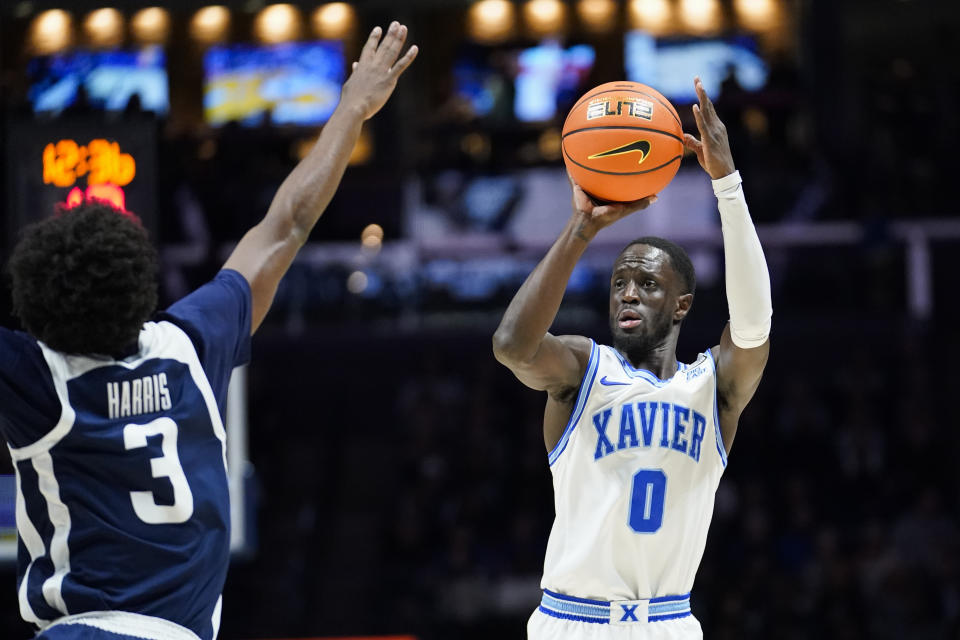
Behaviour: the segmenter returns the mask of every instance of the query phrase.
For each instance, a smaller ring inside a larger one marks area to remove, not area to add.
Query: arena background
[[[428,639],[523,638],[525,621],[537,602],[542,558],[553,514],[551,483],[541,436],[542,394],[527,390],[491,357],[490,339],[504,307],[570,213],[557,136],[572,99],[593,85],[648,71],[651,51],[662,57],[660,82],[671,85],[692,66],[715,79],[717,102],[770,265],[774,295],[773,351],[763,383],[745,414],[718,494],[713,523],[691,602],[708,638],[960,638],[960,428],[954,395],[960,384],[958,320],[960,214],[954,193],[960,125],[960,4],[927,0],[664,0],[551,2],[361,1],[335,7],[306,1],[278,9],[253,0],[202,13],[193,2],[163,2],[164,12],[139,13],[148,2],[121,2],[105,14],[99,2],[4,1],[0,6],[0,107],[2,111],[4,260],[19,225],[46,214],[71,191],[44,169],[46,143],[110,138],[118,177],[129,153],[138,172],[122,189],[128,206],[142,213],[162,252],[162,297],[167,304],[212,276],[240,235],[263,215],[274,191],[318,129],[294,122],[305,114],[280,107],[229,123],[240,111],[218,112],[210,48],[276,65],[267,41],[333,41],[293,63],[327,66],[313,98],[320,113],[332,105],[328,87],[345,73],[370,27],[405,21],[422,52],[383,112],[370,122],[337,195],[286,280],[255,342],[245,388],[249,469],[244,486],[249,529],[227,576],[221,636],[225,640],[401,634]],[[693,254],[702,281],[679,345],[683,360],[716,343],[726,316],[720,240],[709,183],[690,157],[656,207],[598,237],[573,280],[554,330],[607,339],[606,278],[614,255],[631,237],[650,231],[681,241]],[[43,56],[90,51],[134,52],[154,42],[148,89],[118,107],[102,97],[44,93],[80,62]],[[27,638],[32,630],[18,619],[13,564],[0,566],[0,638]],[[14,328],[5,281],[0,321]],[[673,99],[692,131],[689,98]]]

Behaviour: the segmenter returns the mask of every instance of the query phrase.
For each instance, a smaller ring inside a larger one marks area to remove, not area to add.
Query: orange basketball
[[[599,85],[580,98],[568,114],[562,130],[562,147],[565,164],[574,181],[591,196],[608,201],[628,202],[658,193],[676,176],[683,153],[683,134],[678,113],[664,96],[649,86],[629,81],[619,81]]]

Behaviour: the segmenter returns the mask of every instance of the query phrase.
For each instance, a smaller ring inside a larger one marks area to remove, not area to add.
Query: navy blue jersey
[[[169,620],[208,640],[216,636],[229,551],[229,503],[223,409],[232,368],[249,360],[251,317],[250,287],[239,273],[225,269],[213,280],[143,325],[137,353],[120,361],[105,357],[68,356],[52,350],[27,334],[0,329],[0,430],[8,444],[17,475],[18,591],[21,616],[41,627],[64,616],[94,611],[125,611]]]

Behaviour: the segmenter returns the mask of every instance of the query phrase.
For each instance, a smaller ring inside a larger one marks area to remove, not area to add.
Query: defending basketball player
[[[655,196],[631,203],[598,206],[573,184],[573,215],[564,231],[512,300],[493,339],[495,356],[527,386],[547,392],[544,437],[554,484],[556,516],[545,558],[542,602],[528,622],[528,637],[534,640],[563,638],[702,639],[700,624],[690,613],[690,595],[713,510],[714,496],[737,430],[739,416],[757,389],[768,355],[772,311],[769,278],[764,256],[746,205],[724,128],[698,78],[694,83],[700,101],[693,109],[700,137],[685,134],[685,143],[711,178],[719,204],[726,261],[726,281],[730,319],[715,345],[689,364],[677,363],[676,345],[683,320],[691,310],[695,286],[694,268],[682,248],[661,238],[643,238],[630,243],[614,262],[610,284],[609,309],[613,346],[600,345],[584,336],[552,336],[549,331],[574,266],[597,231],[655,202]]]
[[[394,21],[385,34],[375,27],[342,90],[340,101],[314,148],[282,183],[263,220],[244,236],[216,278],[149,321],[157,303],[157,255],[138,222],[105,204],[90,202],[27,229],[10,259],[15,310],[29,334],[0,329],[0,430],[9,445],[16,472],[19,549],[18,601],[22,617],[42,629],[37,637],[47,640],[213,640],[219,631],[222,592],[229,558],[230,527],[223,408],[231,371],[249,359],[250,339],[266,315],[280,281],[335,192],[365,120],[379,111],[418,52],[414,45],[400,56],[408,30]]]

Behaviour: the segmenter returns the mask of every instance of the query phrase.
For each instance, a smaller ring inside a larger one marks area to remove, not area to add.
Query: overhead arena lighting
[[[655,34],[665,33],[670,29],[673,19],[673,8],[669,0],[631,0],[629,7],[630,22],[633,28],[643,29]]]
[[[227,39],[230,23],[230,11],[223,5],[214,5],[201,8],[192,17],[190,25],[190,33],[193,38],[205,44],[219,42]]]
[[[776,0],[735,0],[734,7],[739,22],[744,28],[760,31],[764,31],[775,27],[779,21],[780,7]]]
[[[69,12],[59,9],[45,11],[37,15],[33,20],[30,27],[28,40],[31,51],[39,55],[47,55],[56,53],[70,46],[73,41],[73,17]]]
[[[302,20],[298,9],[289,4],[275,4],[266,7],[259,12],[254,23],[254,33],[259,41],[266,43],[279,43],[295,40],[300,36]]]
[[[617,9],[617,5],[615,0],[580,0],[575,7],[580,21],[589,32],[596,33],[604,33],[608,32],[615,26]]]
[[[314,12],[311,19],[313,31],[317,37],[329,39],[343,39],[350,35],[356,24],[356,14],[354,8],[346,2],[333,2],[319,6]]]
[[[557,34],[563,30],[566,16],[566,6],[559,0],[528,0],[523,7],[524,22],[529,32],[535,36],[544,36]]]
[[[101,8],[91,12],[86,16],[83,26],[87,41],[94,47],[114,47],[122,44],[124,35],[124,17],[116,8]]]
[[[166,42],[169,36],[170,26],[170,17],[168,11],[160,7],[150,7],[142,9],[134,14],[130,22],[131,30],[135,40],[144,44],[162,44]]]
[[[720,8],[718,0],[680,0],[680,13],[684,26],[690,31],[699,33],[719,31],[721,27],[721,21]]]
[[[468,11],[467,28],[469,36],[476,41],[484,43],[495,43],[506,39],[513,33],[515,26],[515,9],[513,4],[507,0],[480,0],[472,5]]]

